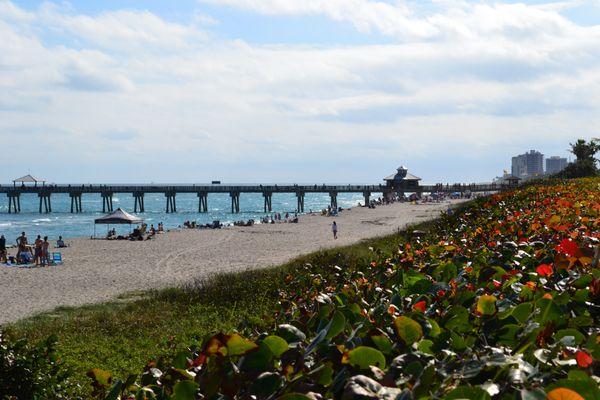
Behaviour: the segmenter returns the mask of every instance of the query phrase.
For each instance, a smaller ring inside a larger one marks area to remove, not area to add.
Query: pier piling
[[[264,212],[271,212],[272,210],[272,192],[263,192],[264,202]]]
[[[69,195],[71,199],[71,213],[81,213],[82,211],[82,193],[80,192],[70,192]]]
[[[199,201],[199,207],[198,212],[201,213],[206,213],[208,212],[207,201],[207,192],[198,192],[197,197],[198,195]]]
[[[46,192],[40,192],[39,194],[38,192],[39,202],[39,213],[43,213],[41,212],[47,213],[52,212],[51,201],[51,197],[50,193]]]
[[[231,193],[230,191],[231,203],[231,213],[239,213],[240,211],[240,192],[238,191],[232,191]]]
[[[113,210],[113,193],[111,192],[102,192],[101,194],[103,201],[103,213],[108,212],[112,212]]]
[[[167,201],[166,206],[166,213],[173,213],[177,212],[176,201],[176,192],[166,192],[165,195]]]
[[[134,199],[134,212],[137,213],[139,208],[139,212],[145,212],[144,199],[144,192],[135,192],[133,193]]]
[[[300,213],[304,212],[304,201],[305,193],[300,191],[298,191],[296,192],[297,200],[297,212],[301,212]]]

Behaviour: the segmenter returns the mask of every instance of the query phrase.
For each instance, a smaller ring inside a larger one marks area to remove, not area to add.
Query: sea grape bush
[[[14,339],[5,332],[0,331],[0,399],[66,399],[65,389],[69,384],[69,372],[63,369],[56,352],[57,336],[52,336],[36,344],[32,344],[26,339]]]
[[[599,379],[600,339],[600,271],[598,267],[600,232],[600,179],[589,179],[533,186],[480,199],[451,215],[446,215],[421,230],[398,236],[398,250],[388,253],[372,248],[372,257],[357,268],[341,265],[307,265],[286,276],[272,330],[248,339],[236,333],[220,334],[207,338],[201,346],[178,355],[169,363],[149,363],[140,377],[130,377],[126,382],[114,381],[103,370],[90,371],[98,398],[173,399],[372,399],[558,399],[579,400],[600,399]]]

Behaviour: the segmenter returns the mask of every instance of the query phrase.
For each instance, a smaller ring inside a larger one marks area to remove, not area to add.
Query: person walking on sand
[[[337,225],[335,221],[333,221],[332,226],[332,230],[334,239],[337,239],[337,233],[338,229]]]

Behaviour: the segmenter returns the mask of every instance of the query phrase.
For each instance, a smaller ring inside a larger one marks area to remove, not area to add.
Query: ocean
[[[94,219],[104,215],[102,211],[102,199],[99,194],[84,194],[82,198],[83,213],[70,214],[70,197],[66,194],[52,194],[52,213],[39,214],[39,200],[36,194],[22,194],[21,199],[21,214],[8,214],[8,198],[0,196],[0,233],[6,237],[8,244],[12,244],[18,235],[23,231],[32,239],[37,235],[48,236],[50,240],[56,240],[60,234],[64,238],[89,237],[94,234]],[[195,221],[199,224],[211,223],[217,219],[224,224],[231,223],[235,221],[252,219],[259,220],[266,215],[263,211],[264,201],[261,193],[242,193],[240,197],[240,214],[231,214],[231,201],[228,193],[218,194],[208,194],[209,213],[198,213],[198,197],[194,194],[177,194],[177,213],[165,213],[166,199],[164,194],[145,194],[145,213],[134,214],[144,219],[148,226],[162,222],[166,230],[176,228],[186,221]],[[296,195],[291,193],[275,193],[272,198],[272,214],[276,212],[294,214],[296,207]],[[305,211],[320,211],[329,205],[330,199],[328,193],[306,193],[305,198]],[[365,201],[361,193],[339,193],[338,198],[338,206],[344,208],[352,207]],[[114,194],[113,201],[114,209],[120,208],[133,214],[134,200],[132,194]],[[108,227],[104,225],[98,225],[95,230],[98,237],[106,235]],[[110,227],[116,229],[118,233],[129,233],[129,225],[116,225]],[[381,194],[373,193],[372,198],[378,198]]]

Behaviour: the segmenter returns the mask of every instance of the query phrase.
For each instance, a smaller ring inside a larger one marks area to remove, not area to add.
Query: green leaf
[[[273,354],[268,346],[264,343],[260,343],[260,344],[257,350],[250,353],[243,358],[241,365],[241,369],[246,371],[259,372],[263,372],[268,369],[272,365],[273,361]]]
[[[381,334],[376,334],[371,336],[371,339],[378,349],[381,351],[385,354],[390,354],[392,351],[393,345],[388,336],[386,335],[382,332]]]
[[[563,329],[558,331],[557,331],[554,337],[555,341],[559,341],[566,336],[570,336],[574,337],[575,343],[579,344],[583,342],[585,340],[585,336],[582,333],[575,329]]]
[[[541,324],[545,324],[550,321],[554,322],[558,322],[562,318],[562,314],[560,310],[553,301],[552,299],[541,298],[537,301],[536,305],[539,310],[538,314],[535,320]]]
[[[400,337],[407,345],[411,345],[423,337],[423,330],[420,324],[412,319],[404,316],[400,316],[394,320],[394,324],[397,332]]]
[[[181,381],[175,384],[173,388],[173,395],[171,396],[171,400],[195,400],[197,397],[198,384],[189,380]]]
[[[298,393],[289,393],[284,395],[276,399],[279,400],[313,400],[312,398],[306,395]]]
[[[358,347],[348,352],[348,363],[352,365],[361,369],[366,369],[372,366],[376,366],[382,369],[385,368],[386,362],[385,358],[382,352],[378,350],[371,347],[365,346],[358,346]]]
[[[444,326],[446,329],[453,330],[460,333],[464,333],[469,331],[472,329],[471,325],[469,321],[469,312],[465,307],[461,306],[452,306],[448,311],[445,318],[445,322]]]
[[[434,353],[431,349],[432,345],[433,347],[433,343],[431,340],[423,339],[418,343],[417,348],[420,351],[427,354],[434,355]]]
[[[230,356],[236,356],[243,355],[247,353],[252,350],[256,349],[259,346],[253,342],[242,337],[238,334],[232,334],[226,339],[227,353]]]
[[[302,342],[306,339],[306,335],[299,329],[295,326],[290,324],[282,324],[278,326],[278,335],[280,336],[289,343],[295,343]]]
[[[331,363],[327,363],[320,372],[317,379],[316,380],[317,384],[327,387],[328,386],[333,382],[333,377],[334,371]]]
[[[272,353],[274,357],[279,357],[289,349],[288,343],[282,338],[276,335],[269,335],[261,342],[268,346]]]
[[[533,304],[530,302],[526,302],[521,304],[520,304],[513,308],[512,311],[511,315],[520,323],[525,323],[528,319],[533,311]]]
[[[497,297],[490,295],[483,295],[478,298],[476,309],[479,314],[484,315],[494,315],[496,312],[496,305]]]
[[[444,399],[451,400],[462,400],[466,399],[471,400],[491,400],[490,395],[484,390],[480,388],[476,387],[464,386],[460,386],[452,391],[444,397]]]
[[[331,323],[329,330],[326,336],[326,339],[331,339],[335,337],[340,334],[344,330],[346,322],[345,316],[339,311],[335,311],[333,315],[330,323]]]

